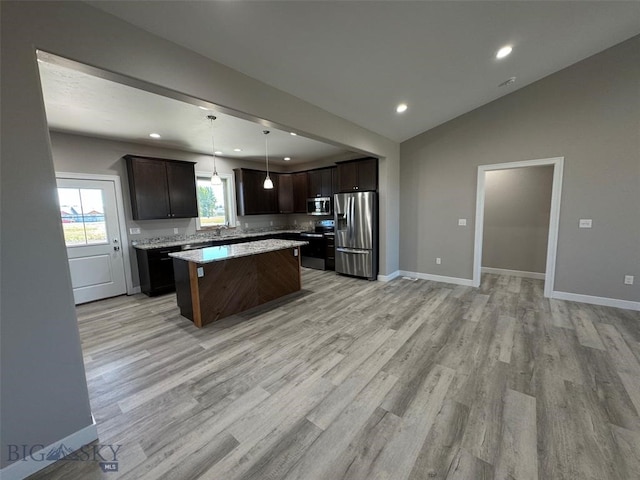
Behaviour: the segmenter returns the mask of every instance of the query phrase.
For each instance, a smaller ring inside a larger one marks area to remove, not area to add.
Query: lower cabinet
[[[335,236],[327,236],[326,250],[325,261],[325,270],[335,270]]]
[[[172,247],[144,250],[136,249],[141,291],[149,296],[154,296],[175,291],[175,284],[172,259],[169,255],[169,253],[180,251],[182,247]]]

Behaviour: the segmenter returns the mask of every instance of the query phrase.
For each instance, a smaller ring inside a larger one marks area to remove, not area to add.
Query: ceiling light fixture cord
[[[213,171],[211,179],[211,185],[221,185],[222,181],[217,171],[216,165],[216,161],[214,132],[213,121],[216,120],[216,117],[212,115],[208,115],[207,117],[210,121],[211,125],[211,138],[212,142],[213,162]]]
[[[269,160],[268,151],[268,143],[267,136],[270,132],[268,130],[264,130],[263,133],[265,136],[265,146],[266,168],[266,177],[264,181],[263,188],[266,189],[272,189],[274,188],[272,180],[270,178],[269,173],[269,169],[268,158]]]

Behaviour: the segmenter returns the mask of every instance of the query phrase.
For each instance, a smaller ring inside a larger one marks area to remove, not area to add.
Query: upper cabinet
[[[308,198],[316,197],[330,197],[334,194],[333,183],[333,178],[335,170],[335,167],[328,167],[330,168],[325,168],[307,171]]]
[[[163,219],[172,218],[192,218],[198,216],[196,193],[196,185],[194,164],[190,162],[126,155],[125,159],[127,168],[133,218],[135,220]]]
[[[291,174],[293,186],[293,213],[307,213],[307,198],[309,197],[308,192],[308,176],[307,172],[301,172],[297,173]]]
[[[294,194],[292,174],[288,174],[278,174],[278,213],[294,213]]]
[[[274,172],[270,172],[270,177],[274,184],[274,188],[269,190],[264,189],[263,185],[266,175],[265,171],[246,169],[234,169],[236,188],[237,210],[239,216],[263,214],[274,214],[279,213],[278,195],[279,183],[279,174]]]
[[[378,163],[376,158],[364,158],[366,159],[355,160],[342,163],[339,163],[337,168],[338,188],[339,192],[368,191],[373,191],[377,190],[378,184]]]

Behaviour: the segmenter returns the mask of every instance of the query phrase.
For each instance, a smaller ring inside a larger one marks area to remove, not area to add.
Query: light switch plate
[[[198,267],[197,270],[197,277],[199,278],[204,277],[204,268],[202,267]]]
[[[441,263],[441,259],[442,258],[438,257],[436,259],[436,264],[440,265]]]
[[[579,228],[592,228],[592,219],[580,219],[579,222]]]
[[[139,234],[141,233],[141,229],[136,227],[133,227],[129,229],[130,234],[135,235]]]
[[[459,219],[458,220],[458,226],[466,226],[467,224],[467,220],[463,218]]]
[[[630,275],[625,275],[624,280],[624,284],[629,285],[633,285],[634,283],[634,276]]]
[[[298,257],[298,250],[297,248],[293,250],[294,254],[294,257]]]

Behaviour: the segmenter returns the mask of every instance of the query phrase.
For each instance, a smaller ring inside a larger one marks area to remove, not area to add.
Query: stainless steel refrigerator
[[[378,251],[377,200],[377,192],[335,193],[334,204],[335,234],[335,271],[339,273],[367,278],[374,281],[377,277],[378,269]]]

